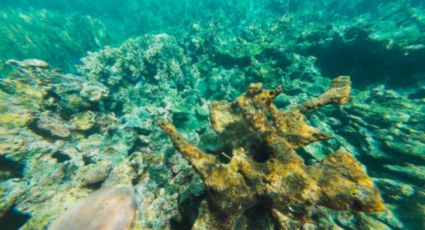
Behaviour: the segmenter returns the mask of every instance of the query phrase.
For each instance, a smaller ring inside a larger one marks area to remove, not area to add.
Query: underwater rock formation
[[[272,102],[281,93],[282,89],[270,90],[263,90],[261,83],[251,84],[247,91],[232,104],[222,101],[213,103],[210,110],[212,126],[219,135],[224,135],[228,142],[230,137],[226,132],[241,132],[235,138],[249,137],[245,141],[255,140],[264,143],[263,148],[249,148],[254,143],[246,143],[236,140],[232,145],[232,155],[228,164],[221,163],[215,156],[204,152],[192,144],[181,135],[172,124],[160,120],[159,124],[172,141],[175,147],[201,177],[207,189],[207,197],[201,205],[199,216],[192,229],[232,229],[243,212],[257,205],[264,205],[280,226],[287,225],[288,216],[303,223],[308,223],[311,208],[318,205],[337,210],[353,210],[365,212],[375,212],[384,211],[385,207],[378,190],[364,169],[351,154],[341,150],[329,155],[320,162],[312,165],[306,165],[301,157],[297,155],[296,150],[314,142],[329,139],[328,135],[307,124],[304,114],[328,104],[342,105],[350,100],[350,79],[343,76],[335,79],[329,89],[319,97],[304,103],[292,109],[280,112]],[[294,206],[303,207],[305,213],[298,216],[288,210]],[[253,155],[260,155],[267,158],[262,161],[255,160]]]
[[[18,226],[22,229],[48,228],[57,217],[78,200],[99,189],[121,185],[134,187],[137,197],[145,200],[138,199],[137,208],[147,212],[137,212],[134,222],[134,227],[140,229],[170,229],[171,221],[180,215],[178,207],[179,203],[194,195],[199,196],[203,190],[200,180],[180,155],[175,154],[171,157],[164,157],[172,147],[163,136],[160,128],[153,125],[153,117],[164,116],[170,117],[175,102],[183,99],[168,84],[173,84],[163,80],[161,85],[144,83],[142,92],[140,84],[133,84],[123,80],[114,87],[109,87],[96,79],[105,75],[81,76],[61,73],[47,66],[41,60],[29,59],[24,61],[14,60],[7,62],[15,68],[10,75],[0,81],[0,141],[0,183],[2,188],[0,192],[0,224],[12,220],[14,213],[25,218]],[[139,39],[140,43],[129,42],[126,46],[144,44],[154,50],[161,50],[169,40],[160,35],[156,41],[152,35]],[[174,94],[171,98],[167,96],[165,102],[162,93],[151,93],[149,99],[141,96],[148,92],[160,92],[162,88],[167,88],[169,93]],[[170,76],[169,81],[177,80],[170,69],[163,67],[159,65],[162,76]],[[168,61],[168,52],[153,53],[155,58]],[[105,65],[97,60],[93,60],[93,64]],[[121,62],[120,56],[112,56]],[[178,45],[170,48],[178,50]]]

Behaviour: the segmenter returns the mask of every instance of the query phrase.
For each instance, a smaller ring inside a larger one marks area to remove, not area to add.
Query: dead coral
[[[278,226],[288,226],[290,222],[284,223],[290,217],[296,221],[309,222],[308,210],[315,206],[322,206],[337,210],[351,210],[367,212],[383,211],[385,208],[379,192],[364,169],[351,154],[341,150],[328,156],[320,162],[309,166],[305,165],[303,159],[294,151],[314,142],[329,139],[330,136],[307,124],[304,114],[328,104],[342,105],[350,100],[350,78],[343,76],[335,79],[329,90],[319,97],[290,110],[279,111],[272,102],[280,93],[282,89],[270,90],[263,90],[261,83],[251,84],[247,91],[232,104],[222,101],[213,103],[210,109],[212,125],[216,132],[232,145],[233,149],[231,160],[228,164],[221,163],[215,156],[203,152],[179,134],[173,125],[164,121],[158,123],[171,139],[175,147],[200,175],[208,191],[206,199],[201,206],[199,216],[192,229],[232,229],[243,212],[257,205],[267,207]],[[290,207],[303,207],[306,212],[301,215],[291,215]],[[254,154],[270,155],[263,163],[253,159]],[[264,142],[264,148],[252,148],[251,142]],[[271,153],[267,153],[267,147]]]

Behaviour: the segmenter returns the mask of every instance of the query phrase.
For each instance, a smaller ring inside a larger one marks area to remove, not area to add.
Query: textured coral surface
[[[280,112],[272,102],[281,92],[281,88],[274,90],[263,90],[261,83],[250,85],[247,91],[230,106],[224,101],[215,103],[210,112],[215,130],[221,134],[240,125],[234,125],[242,122],[250,127],[241,127],[240,131],[245,132],[249,130],[246,136],[258,134],[259,138],[253,141],[265,142],[263,148],[257,149],[249,149],[253,143],[238,143],[233,146],[232,155],[229,163],[223,164],[215,157],[202,151],[182,137],[173,125],[160,120],[160,126],[168,134],[177,150],[187,159],[201,177],[208,191],[206,201],[201,208],[200,214],[192,229],[233,229],[238,219],[244,211],[257,205],[264,205],[273,216],[280,226],[287,226],[291,225],[280,215],[295,215],[290,212],[283,214],[279,210],[293,206],[297,206],[302,209],[311,210],[311,206],[319,205],[338,210],[351,210],[367,212],[385,211],[385,207],[378,190],[364,169],[351,154],[341,150],[328,156],[320,162],[309,166],[305,165],[303,159],[296,154],[295,150],[314,142],[330,138],[331,137],[308,125],[303,114],[329,104],[340,105],[349,102],[350,84],[349,77],[339,77],[333,81],[330,89],[320,96],[304,103],[290,110]],[[299,228],[308,220],[311,213],[306,213],[296,217],[300,221]],[[253,155],[269,155],[264,162],[258,162],[253,159]],[[243,138],[243,133],[237,137]]]

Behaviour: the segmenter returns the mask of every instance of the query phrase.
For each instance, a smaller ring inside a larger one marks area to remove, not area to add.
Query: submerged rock
[[[76,176],[76,180],[80,183],[81,186],[90,186],[95,185],[99,183],[101,183],[107,179],[112,168],[111,162],[104,161],[102,162],[97,163],[93,164],[90,164],[79,169]]]
[[[36,117],[33,122],[32,127],[35,131],[43,135],[45,135],[49,137],[60,138],[66,138],[70,136],[71,135],[71,131],[69,129],[68,125],[58,116],[56,116],[48,112],[43,112]]]
[[[66,212],[50,226],[49,230],[79,230],[83,229],[88,230],[129,230],[134,221],[136,213],[136,204],[133,187],[127,186],[121,186],[117,187],[102,189],[97,191],[80,201],[77,205]]]
[[[247,127],[239,129],[245,137],[255,134],[260,138],[251,143],[251,138],[244,138],[245,143],[235,139],[231,152],[230,161],[227,165],[219,161],[215,156],[206,153],[192,144],[178,132],[172,124],[162,121],[158,123],[169,137],[176,148],[200,176],[208,190],[207,197],[201,205],[198,218],[194,224],[193,229],[233,229],[243,213],[256,206],[264,206],[270,209],[271,217],[282,229],[294,222],[305,228],[311,228],[311,210],[317,206],[323,206],[331,209],[345,211],[350,210],[370,213],[384,211],[386,208],[378,190],[364,169],[351,154],[341,150],[329,155],[320,162],[307,166],[295,150],[315,142],[329,139],[330,136],[307,124],[304,114],[311,112],[329,104],[342,105],[350,100],[350,77],[343,76],[335,79],[329,89],[320,96],[289,110],[279,111],[272,102],[281,92],[281,88],[274,90],[263,90],[261,83],[250,85],[247,91],[236,99],[231,106],[226,101],[216,102],[211,109],[212,125],[218,134],[225,133],[226,128],[235,131],[235,127],[246,125]],[[374,218],[367,220],[375,226],[385,225]],[[265,146],[261,148],[253,148],[259,141]]]
[[[59,138],[66,138],[70,136],[71,132],[68,125],[62,118],[47,111],[39,114],[36,117],[32,123],[31,128],[35,130],[37,132],[48,137]]]
[[[81,113],[74,115],[70,122],[70,126],[77,130],[82,131],[86,131],[90,129],[94,126],[95,122],[95,114],[91,111],[86,111],[88,112]]]

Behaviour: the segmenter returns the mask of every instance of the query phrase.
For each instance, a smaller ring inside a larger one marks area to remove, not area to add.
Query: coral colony
[[[289,228],[292,224],[287,215],[299,222],[297,227],[302,227],[304,222],[308,222],[308,211],[312,206],[319,205],[338,210],[351,210],[367,212],[376,212],[386,210],[379,192],[363,168],[350,153],[341,150],[329,155],[320,162],[309,166],[305,165],[303,159],[297,155],[295,150],[317,141],[329,139],[330,136],[308,125],[304,114],[328,104],[340,105],[349,101],[350,85],[349,77],[339,77],[333,81],[329,90],[322,95],[290,110],[280,112],[272,102],[281,92],[281,88],[274,90],[263,90],[261,83],[251,84],[246,92],[231,104],[225,101],[213,102],[210,111],[212,126],[218,134],[226,137],[233,136],[247,140],[247,143],[229,140],[232,147],[232,156],[229,163],[223,164],[215,157],[202,151],[180,135],[172,124],[161,121],[160,125],[170,138],[177,149],[201,177],[207,189],[207,197],[201,205],[200,215],[194,225],[193,229],[233,229],[238,218],[246,210],[256,205],[265,206],[281,228]],[[304,215],[296,216],[288,211],[291,206],[298,206],[307,211]],[[254,160],[253,155],[269,155],[265,161],[260,163]],[[257,142],[264,143],[266,148],[258,149],[252,148]]]

